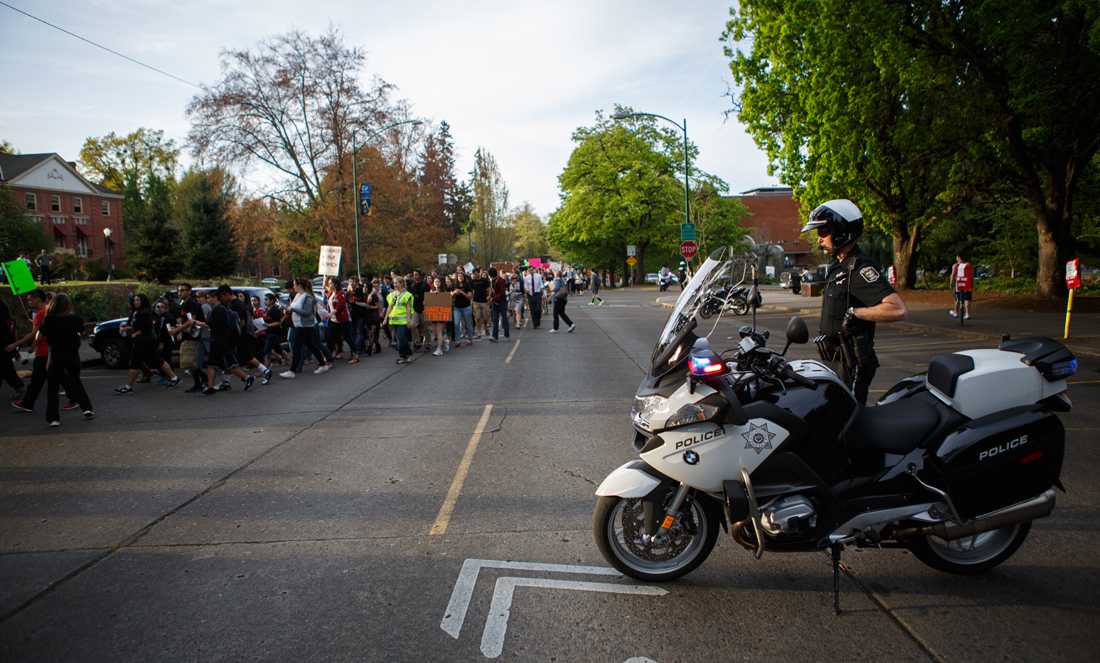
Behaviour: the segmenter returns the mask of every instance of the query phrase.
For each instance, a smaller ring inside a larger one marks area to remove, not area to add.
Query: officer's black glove
[[[855,326],[858,319],[855,315],[853,307],[849,307],[845,315],[842,325],[843,332],[850,333],[855,332]]]

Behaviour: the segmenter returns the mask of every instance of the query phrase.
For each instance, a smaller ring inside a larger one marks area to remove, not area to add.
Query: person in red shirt
[[[326,298],[331,316],[328,322],[329,334],[329,349],[334,352],[333,359],[343,359],[344,356],[342,350],[344,339],[349,338],[348,330],[350,319],[350,314],[345,293],[341,287],[339,281],[334,278],[328,278],[326,282]],[[351,349],[352,359],[357,360],[358,356],[352,343],[348,342]]]
[[[955,295],[956,302],[962,302],[964,320],[970,319],[974,272],[973,265],[965,260],[961,253],[956,256],[956,263],[952,266],[950,283]],[[953,309],[948,312],[953,317],[957,317],[957,312]]]
[[[11,406],[21,412],[32,412],[36,398],[46,383],[49,348],[46,338],[38,333],[47,311],[47,298],[45,292],[37,288],[26,295],[26,301],[29,308],[34,311],[31,331],[23,337],[3,349],[7,352],[11,352],[34,341],[34,356],[31,380],[20,399],[12,401]],[[72,409],[71,403],[65,409]]]
[[[489,274],[491,286],[490,303],[490,315],[492,322],[492,331],[491,342],[498,342],[499,325],[502,325],[505,339],[510,338],[507,308],[507,293],[508,285],[506,280],[498,275],[496,267],[490,267]]]

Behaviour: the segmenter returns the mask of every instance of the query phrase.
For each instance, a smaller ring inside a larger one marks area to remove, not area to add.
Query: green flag
[[[2,263],[3,268],[6,275],[12,291],[13,295],[21,295],[36,289],[38,287],[30,270],[24,261],[18,259],[16,260]]]

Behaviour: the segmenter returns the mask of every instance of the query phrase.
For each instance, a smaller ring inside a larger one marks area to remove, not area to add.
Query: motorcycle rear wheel
[[[930,535],[910,544],[910,550],[920,561],[933,568],[944,572],[965,575],[975,575],[987,572],[1012,556],[1025,540],[1029,532],[1032,523],[1028,522],[980,533],[972,537],[966,537],[949,542]]]
[[[739,316],[747,314],[749,310],[747,299],[739,297],[731,301],[730,305],[734,313]]]
[[[699,314],[702,319],[708,319],[714,316],[717,312],[717,306],[709,302],[705,302],[700,309]]]
[[[716,509],[708,508],[694,498],[687,502],[678,522],[673,527],[667,543],[644,545],[636,536],[642,528],[642,500],[613,497],[599,497],[593,516],[593,529],[597,545],[605,559],[619,571],[633,578],[651,582],[669,581],[687,574],[699,566],[708,557],[716,542],[720,525]]]

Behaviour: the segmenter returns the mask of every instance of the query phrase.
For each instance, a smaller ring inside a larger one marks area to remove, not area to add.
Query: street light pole
[[[111,280],[113,269],[113,265],[111,253],[111,245],[112,243],[110,239],[112,232],[109,227],[104,227],[103,232],[105,239],[107,254],[107,268],[108,270],[107,281]]]
[[[612,119],[619,120],[624,120],[632,117],[643,116],[658,118],[666,121],[672,124],[681,130],[683,135],[684,169],[684,224],[690,224],[689,205],[689,149],[686,117],[681,124],[665,116],[653,113],[643,112],[617,112],[612,115]]]
[[[352,163],[353,187],[354,223],[356,270],[358,279],[362,279],[361,266],[360,239],[360,212],[359,185],[357,175],[357,162],[356,129],[352,127],[351,140],[352,154],[351,159]],[[422,124],[423,120],[403,120],[389,125],[371,133],[368,139],[382,134],[394,128],[407,124],[416,126]]]

